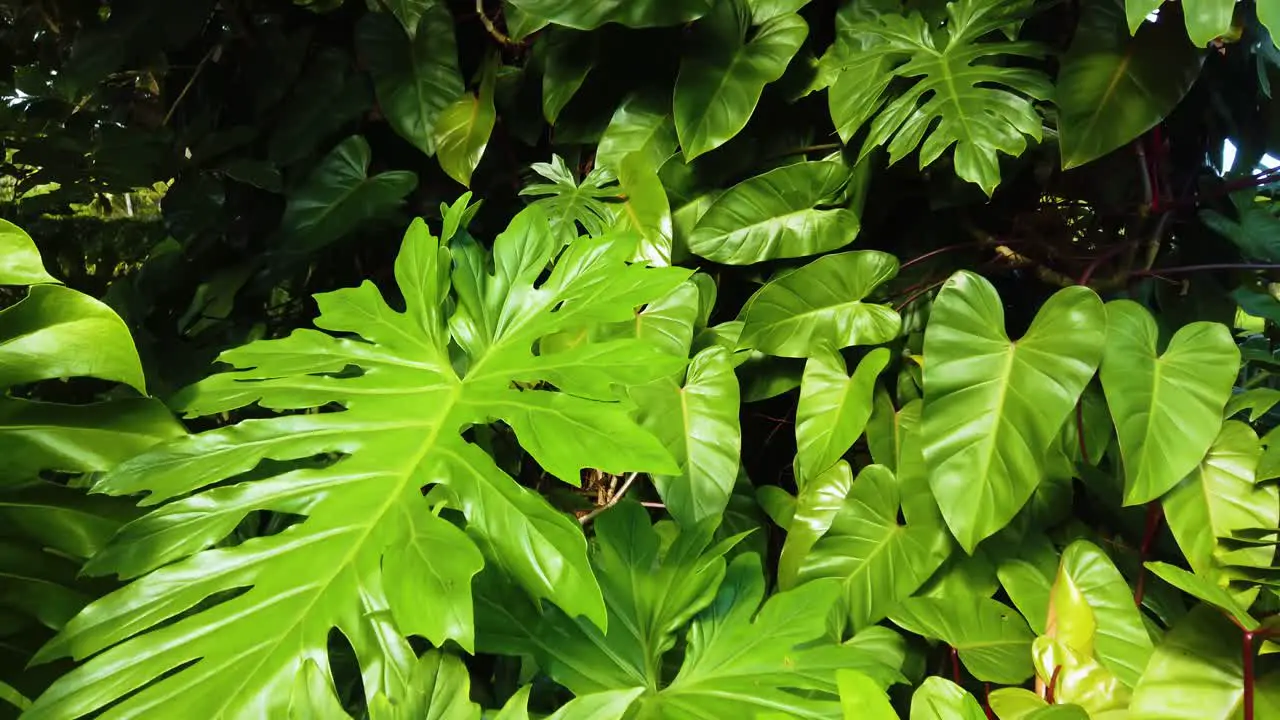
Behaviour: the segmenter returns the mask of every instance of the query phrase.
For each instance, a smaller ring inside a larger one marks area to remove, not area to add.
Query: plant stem
[[[1242,636],[1244,686],[1243,691],[1243,720],[1254,720],[1254,660],[1253,645],[1254,633],[1250,631],[1245,631]]]
[[[1085,439],[1083,421],[1083,398],[1077,403],[1075,415],[1076,427],[1078,438],[1079,449],[1083,462],[1088,465],[1092,465],[1088,452]]]
[[[1163,518],[1163,507],[1156,501],[1152,501],[1147,504],[1146,522],[1143,536],[1139,550],[1139,561],[1138,576],[1135,586],[1134,599],[1135,605],[1140,607],[1144,596],[1146,571],[1145,563]]]
[[[475,5],[475,10],[482,24],[490,36],[503,45],[510,46],[519,44],[501,31],[487,15],[484,9],[484,0],[476,0]]]
[[[584,515],[579,519],[580,524],[584,526],[600,514],[611,508],[615,505],[623,498],[638,476],[638,472],[632,472],[627,475],[618,491],[611,496],[604,504],[597,507]]]
[[[957,685],[961,684],[961,668],[957,650],[953,645],[949,648],[952,670],[953,680]]]
[[[912,294],[895,308],[900,312],[921,296],[939,287],[947,281],[944,279],[925,286]]]

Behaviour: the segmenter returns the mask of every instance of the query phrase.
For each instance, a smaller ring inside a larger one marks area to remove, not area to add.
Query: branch
[[[475,10],[482,24],[491,37],[503,45],[510,46],[515,46],[519,44],[501,31],[486,14],[484,8],[484,0],[476,0],[475,5]]]
[[[196,67],[191,76],[165,115],[161,123],[162,127],[167,126],[177,107],[188,93],[196,80],[207,63],[221,46],[214,44],[204,56]]]
[[[626,476],[621,487],[607,502],[593,509],[579,518],[579,522],[584,526],[597,516],[616,505],[626,494],[638,476],[638,472],[632,472]]]

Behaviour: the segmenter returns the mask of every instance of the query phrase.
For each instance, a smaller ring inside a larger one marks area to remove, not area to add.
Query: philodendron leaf
[[[369,145],[362,136],[352,136],[341,142],[322,159],[303,185],[290,195],[281,222],[277,243],[285,251],[298,254],[310,253],[329,245],[354,231],[369,220],[384,216],[401,205],[406,196],[417,187],[417,175],[408,171],[387,171],[371,177],[367,175],[371,156]]]
[[[1124,504],[1134,505],[1152,501],[1167,492],[1198,465],[1222,427],[1223,408],[1230,397],[1241,356],[1228,328],[1218,323],[1198,322],[1187,325],[1176,332],[1162,355],[1158,350],[1158,328],[1150,312],[1131,300],[1115,300],[1106,305],[1106,349],[1099,374],[1117,432],[1125,474]]]
[[[576,93],[595,64],[599,38],[598,34],[581,32],[563,28],[553,28],[538,39],[545,49],[545,62],[542,87],[542,104],[544,116],[548,123],[554,125],[560,113]]]
[[[976,699],[957,684],[938,676],[929,676],[912,696],[910,720],[985,720],[986,716]]]
[[[828,519],[829,510],[822,506],[834,499],[825,497],[830,492],[820,483],[805,489],[798,500],[779,568],[779,582],[789,575],[791,558],[786,549],[794,543],[808,551],[796,559],[802,562],[797,580],[802,583],[822,578],[837,578],[843,586],[846,610],[854,630],[861,630],[878,622],[897,608],[899,603],[912,594],[946,559],[952,547],[944,529],[921,522],[898,523],[901,487],[898,480],[882,465],[870,465],[861,471],[833,519]],[[830,480],[846,466],[842,461],[822,477]],[[797,533],[800,539],[793,541],[791,532]]]
[[[990,691],[988,698],[989,705],[999,720],[1025,720],[1034,713],[1045,708],[1050,707],[1046,701],[1034,692],[1023,688],[1014,688],[1006,687]]]
[[[1210,604],[1231,615],[1245,630],[1252,631],[1259,627],[1260,623],[1250,615],[1247,608],[1243,606],[1224,588],[1215,582],[1172,565],[1160,562],[1148,562],[1146,568],[1166,582],[1198,599]]]
[[[800,358],[810,356],[825,347],[839,349],[855,345],[874,345],[887,342],[898,336],[902,324],[899,314],[889,307],[864,301],[868,295],[897,274],[898,262],[892,255],[876,251],[855,251],[824,256],[767,284],[750,297],[739,316],[745,323],[740,340],[740,347],[752,347],[769,355]]]
[[[724,348],[713,346],[699,353],[691,362],[683,385],[669,377],[630,390],[631,399],[639,406],[639,423],[659,438],[678,463],[679,473],[654,473],[653,481],[668,510],[682,523],[695,523],[723,512],[731,495],[741,456],[741,430],[739,420],[740,392],[729,354]]]
[[[478,95],[468,92],[440,112],[435,125],[435,142],[441,167],[448,175],[461,184],[469,187],[472,174],[481,161],[496,121],[494,98],[495,68],[489,63],[483,71]]]
[[[852,471],[848,463],[841,460],[807,483],[795,499],[795,506],[790,521],[785,528],[787,535],[778,562],[778,587],[784,591],[795,586],[802,566],[814,545],[825,534],[844,505],[854,480]],[[869,466],[863,469],[861,476],[884,468],[876,466]]]
[[[577,697],[546,718],[546,720],[621,720],[625,717],[637,698],[645,692],[645,687],[632,688],[608,691]]]
[[[435,124],[442,111],[461,96],[465,89],[458,65],[457,48],[452,17],[444,4],[434,2],[417,11],[416,31],[407,33],[395,19],[384,13],[368,13],[356,26],[356,44],[368,65],[381,111],[396,132],[427,155],[435,154]]]
[[[614,172],[603,167],[596,167],[579,182],[560,155],[553,155],[550,163],[535,163],[530,167],[534,172],[552,182],[531,184],[520,191],[520,196],[543,196],[531,204],[542,206],[551,219],[553,227],[564,228],[576,235],[575,221],[591,236],[601,236],[615,222],[614,211],[603,200],[617,197],[621,189],[612,184],[616,179]]]
[[[685,159],[689,161],[722,145],[743,129],[753,113],[765,86],[781,77],[808,34],[807,23],[796,13],[776,17],[755,28],[751,27],[751,11],[746,0],[718,0],[705,17],[696,22],[681,65],[674,92],[674,121]]]
[[[1187,31],[1194,46],[1204,48],[1219,37],[1230,34],[1236,2],[1232,0],[1183,0],[1183,14]],[[1266,0],[1261,4],[1267,4]]]
[[[470,701],[470,676],[466,665],[457,656],[432,648],[414,662],[407,682],[397,695],[377,695],[369,702],[369,720],[479,720],[481,713],[480,707]]]
[[[293,413],[248,420],[164,443],[108,472],[94,488],[112,495],[148,492],[147,503],[162,505],[136,522],[127,542],[101,570],[139,579],[94,603],[42,651],[41,658],[95,656],[51,686],[31,710],[33,718],[77,717],[116,702],[112,712],[145,714],[159,702],[175,717],[282,713],[303,660],[328,658],[330,630],[340,629],[365,668],[365,696],[400,693],[403,676],[376,670],[411,651],[405,635],[420,634],[437,646],[450,638],[465,648],[473,646],[466,592],[480,556],[513,577],[532,594],[603,626],[606,610],[587,558],[580,525],[507,476],[487,453],[461,436],[470,427],[501,419],[540,465],[574,483],[588,465],[610,472],[673,472],[677,466],[658,441],[630,420],[625,404],[581,397],[572,367],[576,357],[598,369],[629,361],[643,341],[611,341],[611,352],[534,355],[539,338],[590,322],[621,322],[683,281],[688,271],[628,266],[626,245],[606,239],[578,239],[555,257],[560,246],[540,208],[528,208],[494,241],[492,261],[475,242],[456,244],[452,276],[446,272],[450,255],[418,220],[409,229],[394,268],[405,311],[392,310],[372,283],[319,295],[317,326],[339,335],[303,328],[282,339],[257,341],[219,356],[236,370],[215,374],[183,392],[175,401],[189,417],[211,415],[253,405],[278,412],[326,407],[326,412]],[[253,510],[275,510],[305,517],[282,532],[212,550]],[[466,532],[433,511],[421,489],[429,483],[466,518]],[[554,376],[557,391],[526,388]],[[252,470],[258,479],[224,483]],[[234,617],[237,633],[219,630]],[[652,380],[628,370],[629,382]]]
[[[1224,409],[1224,419],[1230,419],[1245,410],[1249,410],[1248,419],[1250,423],[1256,422],[1280,402],[1280,390],[1267,387],[1256,387],[1242,392],[1234,393]]]
[[[802,492],[807,482],[830,467],[839,460],[862,434],[872,411],[872,396],[876,379],[889,362],[891,352],[886,348],[876,348],[865,356],[851,376],[847,374],[844,359],[834,350],[821,351],[807,359],[796,412],[797,467],[796,482]]]
[[[1242,664],[1240,631],[1215,609],[1201,604],[1177,622],[1154,653],[1134,692],[1129,708],[1131,720],[1231,720],[1238,717],[1243,701],[1244,682]]]
[[[979,680],[1010,685],[1020,684],[1033,675],[1031,644],[1035,637],[1019,614],[1004,604],[987,598],[948,598],[916,597],[904,600],[890,617],[893,622],[910,632],[947,643],[956,649],[966,668]]]
[[[1055,93],[1062,167],[1066,169],[1082,165],[1108,153],[1136,138],[1167,117],[1199,76],[1203,55],[1188,43],[1182,29],[1168,17],[1161,17],[1159,22],[1144,24],[1131,39],[1126,23],[1123,0],[1087,0],[1070,48],[1063,58]]]
[[[385,6],[400,22],[406,33],[411,37],[415,35],[420,26],[419,20],[423,14],[428,12],[432,6],[436,5],[436,0],[385,0]]]
[[[866,674],[855,670],[838,670],[836,674],[838,692],[841,700],[841,708],[843,720],[898,720],[898,716],[894,710],[884,689]]]
[[[699,220],[688,240],[689,250],[702,257],[725,264],[742,265],[769,260],[808,256],[834,250],[853,242],[859,230],[859,217],[853,210],[838,207],[819,209],[818,205],[836,194],[849,178],[849,171],[839,161],[800,162],[776,169],[739,183],[718,197]]]
[[[647,164],[659,169],[675,152],[678,142],[672,117],[672,103],[669,93],[650,92],[634,93],[623,100],[614,113],[597,146],[595,166],[618,172],[623,158],[636,153]]]
[[[1078,540],[1064,549],[1059,570],[1052,591],[1045,634],[1059,639],[1077,651],[1094,657],[1130,688],[1136,684],[1152,652],[1152,644],[1139,611],[1134,604],[1132,591],[1110,559],[1102,550],[1088,541]]]
[[[47,273],[35,244],[25,231],[6,220],[0,220],[0,285],[30,285],[59,282]]]
[[[965,550],[971,553],[978,543],[1008,524],[1031,496],[1045,474],[1044,455],[1094,373],[1102,354],[1106,325],[1103,303],[1093,291],[1080,287],[1064,288],[1047,300],[1022,338],[1015,342],[1006,335],[1002,302],[989,282],[970,271],[960,271],[947,280],[934,303],[924,341],[924,402],[922,426],[925,459],[930,469],[929,482],[946,523]]]
[[[1233,193],[1229,198],[1235,210],[1235,218],[1230,218],[1212,209],[1201,210],[1198,217],[1210,229],[1232,242],[1248,258],[1268,263],[1280,262],[1280,220],[1277,216],[1274,204],[1251,190]]]
[[[620,164],[618,176],[621,190],[626,196],[618,213],[618,228],[634,230],[640,237],[640,243],[634,257],[656,266],[667,266],[672,264],[673,252],[673,238],[672,219],[668,198],[654,166],[650,165],[642,153],[638,152],[624,158]]]
[[[1193,471],[1161,499],[1167,522],[1188,563],[1197,575],[1224,583],[1228,580],[1221,568],[1225,565],[1268,566],[1274,558],[1274,548],[1266,546],[1233,549],[1223,546],[1219,539],[1230,537],[1236,530],[1280,527],[1280,490],[1275,484],[1255,485],[1255,472],[1262,450],[1256,434],[1248,425],[1237,421],[1227,421],[1205,457]]]
[[[712,8],[713,0],[594,0],[588,3],[577,0],[506,0],[514,7],[532,16],[545,19],[551,23],[582,30],[591,30],[607,23],[616,23],[633,28],[666,26],[685,24],[702,16]]]

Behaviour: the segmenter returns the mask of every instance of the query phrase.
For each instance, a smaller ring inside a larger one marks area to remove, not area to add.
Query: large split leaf
[[[1030,648],[1034,637],[1026,623],[1016,611],[994,600],[983,598],[954,599],[949,598],[917,597],[905,600],[891,616],[892,621],[910,632],[945,642],[955,648],[966,668],[979,680],[1010,685],[1021,684],[1033,674]]]
[[[1134,301],[1120,300],[1107,303],[1107,346],[1099,374],[1115,426],[1125,472],[1124,504],[1131,505],[1152,501],[1167,492],[1198,465],[1218,434],[1239,366],[1240,353],[1227,327],[1217,323],[1197,322],[1184,326],[1175,333],[1162,355],[1158,349],[1158,326],[1150,313]]]
[[[1199,74],[1203,56],[1188,44],[1181,28],[1167,18],[1143,25],[1132,39],[1126,26],[1123,0],[1087,0],[1071,46],[1063,59],[1056,90],[1062,167],[1077,167],[1108,153],[1139,136],[1166,117],[1188,91]]]
[[[1274,548],[1267,546],[1232,549],[1223,547],[1218,538],[1229,538],[1236,530],[1280,527],[1280,491],[1274,484],[1255,485],[1255,472],[1262,450],[1256,434],[1249,426],[1237,421],[1227,421],[1205,457],[1194,470],[1162,498],[1166,520],[1191,568],[1199,575],[1225,581],[1220,568],[1224,565],[1268,566],[1273,562]]]
[[[543,207],[555,227],[565,227],[576,234],[573,223],[578,223],[589,235],[600,236],[614,223],[614,211],[604,200],[618,197],[620,190],[616,185],[611,185],[617,178],[615,173],[602,167],[595,168],[579,182],[560,155],[553,155],[551,163],[534,163],[530,169],[551,183],[535,183],[522,189],[519,195],[541,197],[532,203]]]
[[[925,458],[930,470],[929,482],[948,526],[964,548],[971,553],[978,542],[1006,526],[1029,499],[1045,474],[1044,455],[1093,375],[1102,354],[1106,325],[1103,303],[1092,291],[1077,287],[1063,289],[1047,300],[1022,338],[1015,342],[1006,336],[1003,305],[992,284],[970,271],[961,271],[948,280],[937,297],[925,335],[923,434]]]
[[[883,466],[874,465],[864,468],[825,533],[816,533],[816,528],[796,526],[814,514],[811,504],[802,517],[801,504],[807,500],[803,492],[791,526],[795,532],[817,534],[821,537],[803,558],[798,578],[801,583],[821,578],[835,578],[841,581],[850,622],[856,630],[868,627],[890,614],[942,564],[952,547],[944,529],[922,522],[899,523],[900,482]]]
[[[552,23],[582,30],[589,30],[608,23],[616,23],[629,27],[651,27],[683,24],[699,18],[711,9],[714,0],[593,0],[589,3],[578,0],[506,0],[514,7],[532,16],[545,19]]]
[[[387,171],[371,177],[367,175],[372,153],[367,142],[362,136],[352,136],[340,143],[322,159],[303,185],[290,195],[280,226],[278,244],[289,252],[303,254],[318,250],[344,237],[371,219],[381,217],[400,206],[406,196],[417,187],[417,176],[408,171]]]
[[[1129,687],[1135,686],[1152,652],[1152,644],[1129,586],[1106,554],[1099,547],[1080,539],[1063,550],[1060,568],[1052,590],[1046,634],[1064,642],[1078,652],[1095,658]]]
[[[668,510],[681,522],[690,523],[721,515],[727,505],[737,475],[741,454],[741,429],[739,423],[740,392],[728,351],[714,345],[699,353],[691,362],[683,385],[669,377],[631,390],[631,397],[640,408],[640,423],[661,440],[678,462],[679,473],[653,475],[652,479]]]
[[[817,476],[839,460],[862,434],[872,412],[872,395],[876,379],[889,362],[890,352],[886,347],[873,350],[859,363],[852,376],[848,375],[843,358],[836,351],[819,352],[806,362],[796,414],[797,459],[797,482],[801,490],[809,479]]]
[[[787,357],[807,357],[825,348],[839,349],[854,345],[877,345],[898,337],[901,325],[900,315],[892,308],[865,301],[870,293],[897,274],[898,260],[891,255],[876,251],[854,251],[825,256],[768,283],[752,295],[739,315],[744,324],[739,344],[772,355]]]
[[[452,17],[444,4],[434,2],[416,12],[415,30],[407,33],[395,19],[383,13],[368,13],[357,25],[356,42],[369,67],[381,111],[396,132],[427,155],[435,153],[435,123],[441,112],[463,94],[464,86],[458,65],[457,50]]]
[[[842,139],[847,142],[875,116],[861,154],[887,143],[892,164],[919,148],[919,167],[924,168],[955,144],[955,173],[991,194],[1000,181],[998,152],[1018,157],[1027,147],[1026,137],[1040,141],[1043,123],[1032,103],[1049,99],[1053,89],[1048,77],[1033,69],[1001,65],[993,59],[1039,57],[1045,50],[1032,42],[978,42],[985,37],[1015,24],[1031,10],[1029,0],[959,0],[947,4],[944,32],[937,32],[921,15],[875,14],[840,27],[844,43],[862,48],[835,58],[841,68],[829,94],[831,116]],[[907,79],[906,89],[894,97],[887,96],[895,78]]]
[[[734,185],[715,200],[699,220],[688,240],[690,251],[709,260],[736,265],[819,254],[840,248],[853,242],[859,230],[859,217],[854,211],[846,208],[818,208],[820,204],[835,195],[849,178],[849,171],[839,162],[802,162],[776,169]]]
[[[685,159],[689,161],[722,145],[743,129],[753,113],[765,86],[779,79],[808,34],[808,26],[798,14],[786,14],[773,18],[756,28],[751,27],[751,10],[746,0],[718,0],[707,15],[696,23],[681,64],[674,95],[674,121]]]
[[[114,495],[148,491],[147,503],[165,503],[124,531],[128,539],[100,569],[142,578],[95,602],[43,650],[43,657],[96,655],[37,700],[32,718],[88,714],[137,689],[113,711],[143,713],[160,703],[171,715],[280,714],[304,659],[327,658],[329,631],[336,626],[352,644],[365,669],[365,696],[396,693],[403,677],[378,670],[409,652],[405,634],[473,646],[466,589],[482,563],[479,550],[533,594],[603,626],[606,614],[578,524],[508,477],[487,453],[458,434],[471,426],[503,420],[542,468],[572,483],[590,465],[608,472],[673,472],[677,466],[657,440],[633,423],[623,405],[600,398],[597,377],[573,372],[578,366],[605,372],[619,364],[632,370],[614,374],[613,383],[643,382],[675,372],[683,362],[629,365],[644,341],[622,340],[549,355],[534,354],[538,338],[592,322],[617,322],[633,317],[634,308],[673,289],[688,272],[625,265],[628,248],[607,240],[582,239],[565,248],[542,283],[535,285],[561,246],[540,209],[530,207],[495,241],[492,260],[466,235],[451,249],[441,248],[420,220],[411,225],[394,268],[406,310],[395,312],[371,283],[318,296],[318,327],[360,339],[303,328],[282,339],[255,342],[220,356],[237,370],[214,375],[183,392],[177,401],[189,416],[209,415],[251,405],[278,411],[328,407],[323,411],[255,419],[171,441],[114,469],[95,488]],[[211,550],[250,510],[291,512],[306,518],[275,535]],[[434,495],[457,507],[466,518],[467,533],[431,510],[421,488],[434,482],[444,487]],[[456,295],[452,318],[443,316],[451,286]],[[257,479],[221,484],[253,469]],[[547,379],[560,391],[531,389]],[[455,358],[446,349],[451,335],[460,350]]]

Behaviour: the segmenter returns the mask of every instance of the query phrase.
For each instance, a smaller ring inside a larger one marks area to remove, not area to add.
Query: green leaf
[[[523,685],[504,705],[500,712],[492,720],[530,720],[527,708],[528,700],[532,685]]]
[[[891,255],[876,251],[854,251],[825,256],[767,283],[748,300],[738,317],[745,322],[739,346],[753,347],[769,355],[800,358],[811,356],[824,346],[839,349],[855,345],[874,345],[887,342],[898,336],[901,322],[898,313],[889,307],[864,301],[876,288],[896,276],[899,262]]]
[[[1280,262],[1280,219],[1275,214],[1275,207],[1272,203],[1262,201],[1253,189],[1246,191],[1233,193],[1230,198],[1236,212],[1235,218],[1230,218],[1212,209],[1202,210],[1199,215],[1202,222],[1213,231],[1231,241],[1247,258],[1268,263]]]
[[[373,711],[379,705],[370,701],[370,720],[479,720],[481,715],[480,707],[470,701],[470,676],[466,666],[458,656],[432,649],[417,659],[413,666],[407,682],[401,693],[388,696],[376,696],[373,701],[386,700],[380,712]]]
[[[631,421],[625,403],[582,398],[567,359],[533,354],[539,338],[592,322],[618,322],[634,316],[634,308],[667,293],[687,277],[688,271],[626,265],[627,247],[607,239],[578,239],[550,263],[559,246],[542,211],[530,207],[493,243],[492,260],[475,244],[456,243],[452,277],[446,273],[449,254],[418,219],[409,229],[394,268],[404,311],[392,310],[372,283],[318,295],[318,330],[301,329],[282,339],[257,341],[219,356],[236,370],[213,375],[180,394],[174,402],[193,417],[253,406],[276,412],[331,406],[329,411],[269,415],[165,442],[113,469],[94,488],[109,494],[149,493],[147,503],[162,505],[133,524],[121,561],[97,569],[146,575],[95,602],[42,651],[42,660],[66,654],[93,658],[59,680],[36,701],[31,717],[77,717],[115,702],[113,713],[145,713],[158,701],[174,716],[238,715],[253,706],[270,717],[285,710],[299,665],[308,657],[327,667],[330,630],[337,628],[349,640],[364,669],[365,696],[399,693],[404,677],[381,670],[409,655],[408,632],[450,633],[427,640],[471,646],[464,607],[449,607],[470,583],[476,542],[489,565],[510,575],[534,598],[551,600],[567,613],[604,626],[606,608],[590,568],[580,525],[510,478],[484,450],[462,438],[465,429],[502,420],[538,464],[576,479],[589,463],[608,473],[673,471],[676,465],[656,440]],[[276,510],[304,517],[283,532],[213,549],[253,510]],[[444,529],[445,518],[431,514],[422,487],[437,484],[433,495],[460,511],[467,532]],[[595,369],[629,362],[635,339],[586,356]],[[557,369],[557,391],[526,388],[546,380],[548,367]],[[431,573],[452,575],[440,581],[413,579]],[[415,548],[433,535],[446,542]],[[219,631],[233,617],[237,632]],[[402,577],[389,578],[388,559]]]
[[[400,22],[404,30],[412,38],[420,28],[420,18],[438,4],[436,0],[384,0],[384,5]]]
[[[1076,540],[1064,550],[1050,605],[1046,634],[1063,640],[1074,650],[1094,657],[1129,687],[1135,686],[1152,653],[1152,644],[1127,582],[1101,549],[1085,540]],[[1083,648],[1072,643],[1072,635],[1078,628],[1069,627],[1073,620],[1071,610],[1060,601],[1065,598],[1086,604],[1094,626],[1087,630],[1089,648]]]
[[[725,264],[742,265],[769,260],[809,256],[834,250],[853,242],[859,231],[859,215],[847,208],[817,208],[822,203],[836,194],[849,178],[849,171],[837,161],[799,163],[779,168],[736,184],[717,198],[700,218],[688,239],[689,250],[704,258]]]
[[[791,531],[798,533],[800,546],[809,545],[812,549],[800,556],[799,583],[822,578],[836,578],[843,584],[845,604],[852,626],[859,630],[871,626],[893,612],[903,600],[916,591],[948,556],[951,546],[944,530],[911,519],[905,527],[898,522],[901,488],[898,482],[884,466],[872,465],[863,468],[833,520],[824,517],[830,510],[820,512],[819,503],[808,500],[823,493],[822,484],[802,493],[789,526],[788,545],[792,544]],[[822,477],[828,479],[842,467],[842,463]],[[780,585],[784,567],[780,559]],[[816,542],[809,544],[811,535]]]
[[[1187,42],[1181,29],[1163,15],[1160,22],[1144,24],[1130,39],[1122,0],[1089,0],[1085,5],[1071,46],[1062,61],[1055,96],[1058,112],[1059,142],[1063,169],[1077,167],[1109,153],[1141,135],[1169,115],[1198,77],[1203,56]]]
[[[1206,47],[1214,40],[1221,36],[1230,35],[1235,7],[1235,0],[1183,0],[1183,13],[1187,30],[1193,45],[1202,48]]]
[[[387,171],[371,177],[367,175],[371,157],[369,145],[363,137],[357,135],[348,138],[337,145],[324,157],[299,188],[289,195],[276,242],[278,247],[297,254],[308,254],[325,247],[355,231],[370,220],[384,216],[396,209],[417,186],[417,175],[408,171]]]
[[[848,376],[843,357],[836,351],[819,352],[807,360],[796,413],[797,467],[796,481],[802,492],[806,483],[836,463],[863,433],[872,410],[872,396],[876,379],[889,362],[891,352],[886,348],[875,348],[860,361],[852,376]]]
[[[599,36],[594,33],[581,32],[563,28],[553,28],[540,36],[539,42],[545,54],[542,90],[542,107],[544,116],[548,123],[554,125],[560,113],[580,88],[596,62]]]
[[[858,49],[832,58],[841,68],[829,94],[830,114],[842,140],[847,142],[875,116],[860,156],[864,157],[874,148],[887,144],[891,165],[919,148],[919,167],[923,170],[954,143],[956,175],[980,186],[990,196],[1000,181],[998,152],[1018,157],[1026,150],[1028,136],[1039,142],[1043,123],[1032,102],[1047,100],[1054,90],[1048,77],[1036,70],[992,62],[1000,57],[1037,58],[1046,52],[1040,44],[1029,42],[977,42],[982,38],[1018,22],[1031,10],[1031,1],[961,0],[946,4],[946,19],[940,30],[919,14],[874,13],[839,29],[844,43]],[[904,88],[887,97],[891,86]]]
[[[369,110],[374,98],[368,77],[357,69],[351,57],[337,46],[321,46],[310,60],[306,69],[280,107],[280,112],[268,145],[268,157],[279,164],[284,165],[307,159],[319,150],[322,144]]]
[[[1133,505],[1152,501],[1167,492],[1199,464],[1222,426],[1223,409],[1229,399],[1239,366],[1240,353],[1227,327],[1216,323],[1198,322],[1184,326],[1175,333],[1163,354],[1158,354],[1158,326],[1149,312],[1133,301],[1119,300],[1107,304],[1107,344],[1099,375],[1117,432],[1125,473],[1124,504]]]
[[[1244,410],[1249,410],[1249,422],[1256,422],[1280,402],[1280,391],[1274,388],[1260,387],[1233,394],[1224,410],[1224,419],[1230,419]]]
[[[934,302],[924,341],[924,400],[922,434],[930,484],[948,526],[967,552],[1009,523],[1032,495],[1045,474],[1044,455],[1095,372],[1102,353],[1106,324],[1103,305],[1094,292],[1078,287],[1062,289],[1044,302],[1027,332],[1016,342],[1007,338],[1002,301],[988,281],[970,271],[960,271],[948,279]]]
[[[595,162],[596,166],[618,172],[624,158],[634,153],[643,158],[644,163],[659,168],[675,153],[678,141],[672,117],[672,104],[670,94],[649,91],[633,93],[627,96],[615,111],[597,146]]]
[[[548,720],[621,720],[640,695],[644,693],[645,688],[635,688],[609,691],[576,697],[546,719]]]
[[[1163,4],[1163,0],[1124,0],[1127,26],[1131,34],[1135,34],[1149,16]]]
[[[506,0],[514,7],[530,15],[548,20],[552,23],[581,30],[591,30],[607,23],[615,23],[634,28],[667,26],[684,24],[699,18],[710,10],[713,4],[713,0],[603,0],[588,2],[577,0]]]
[[[1229,614],[1247,630],[1251,631],[1260,627],[1260,623],[1250,615],[1247,608],[1242,606],[1227,590],[1215,582],[1199,575],[1193,574],[1175,566],[1160,562],[1147,562],[1146,568],[1166,582],[1180,590]]]
[[[672,264],[673,246],[672,221],[668,197],[655,169],[641,152],[623,158],[619,171],[620,188],[626,196],[618,215],[620,227],[634,229],[640,236],[641,242],[634,259],[646,261],[655,266],[667,266]]]
[[[813,547],[830,528],[833,521],[844,506],[846,497],[854,482],[853,473],[848,463],[841,460],[807,482],[795,499],[791,518],[786,527],[787,536],[778,561],[778,587],[784,591],[796,585],[802,566]],[[868,466],[862,470],[862,474],[870,473],[875,466]]]
[[[1162,499],[1166,520],[1188,563],[1198,575],[1225,583],[1228,579],[1220,568],[1225,565],[1271,565],[1275,549],[1268,547],[1247,547],[1233,550],[1219,542],[1219,538],[1229,538],[1236,530],[1280,527],[1280,489],[1273,484],[1255,485],[1255,471],[1263,449],[1251,427],[1237,421],[1227,421],[1205,457],[1196,468]]]
[[[1243,679],[1240,632],[1214,609],[1203,605],[1194,609],[1176,623],[1156,650],[1135,690],[1129,709],[1131,720],[1229,720],[1238,717],[1243,698]]]
[[[753,24],[759,25],[778,16],[797,12],[809,4],[810,0],[748,0],[752,15]]]
[[[985,714],[976,699],[957,684],[938,676],[932,676],[925,679],[912,698],[910,716],[911,720],[985,720]]]
[[[554,227],[568,227],[576,236],[577,232],[572,224],[576,221],[591,236],[600,236],[614,224],[614,211],[602,200],[617,198],[620,188],[610,185],[615,179],[613,172],[600,167],[595,168],[579,183],[575,180],[574,175],[559,155],[553,155],[551,163],[535,163],[531,167],[534,172],[552,182],[528,185],[520,191],[520,196],[544,196],[530,204],[544,208],[550,218]]]
[[[4,682],[0,682],[0,699],[21,711],[28,709],[32,705],[31,701],[10,685]]]
[[[440,112],[435,127],[435,139],[440,165],[447,174],[462,185],[469,187],[472,174],[481,161],[496,121],[493,90],[495,79],[495,71],[492,64],[487,64],[483,74],[478,95],[468,92]]]
[[[383,13],[368,13],[356,26],[356,44],[368,65],[381,111],[397,134],[428,155],[435,154],[435,125],[443,110],[460,97],[465,90],[458,64],[457,47],[451,15],[445,5],[434,2],[411,12],[406,6],[402,18],[417,17],[415,31],[407,31],[394,19]]]
[[[1045,708],[1050,707],[1045,700],[1035,693],[1023,688],[1006,688],[993,689],[988,696],[989,705],[1000,720],[1026,720],[1036,712]]]
[[[721,0],[712,6],[708,15],[694,24],[691,37],[682,60],[674,92],[674,122],[686,162],[722,145],[741,131],[753,113],[765,86],[779,79],[808,34],[808,26],[799,15],[791,14],[776,17],[753,29],[751,25],[751,12],[745,0]]]
[[[125,384],[144,394],[146,389],[142,369],[128,327],[108,306],[89,296],[59,285],[36,285],[29,288],[27,296],[17,303],[0,311],[0,390],[43,380],[88,377]]]
[[[1256,3],[1256,11],[1258,19],[1267,30],[1272,39],[1273,44],[1279,42],[1276,38],[1280,38],[1280,5],[1272,0],[1264,0],[1261,2]]]
[[[47,273],[35,243],[25,231],[8,221],[0,219],[0,285],[32,285],[44,283],[58,283],[59,281]]]
[[[1055,704],[1055,705],[1040,709],[1027,716],[1027,720],[1091,720],[1091,714],[1081,706],[1074,704]],[[1099,715],[1100,720],[1106,720],[1105,716]],[[1121,714],[1120,718],[1127,717]]]
[[[959,602],[943,598],[916,597],[904,600],[890,617],[893,622],[909,632],[945,642],[955,648],[966,668],[979,680],[1009,685],[1021,684],[1033,674],[1030,649],[1034,636],[1023,619],[1016,611],[994,600],[976,597],[970,602]]]
[[[1002,561],[997,568],[997,575],[1001,585],[1014,605],[1028,622],[1030,627],[1038,633],[1043,633],[1046,629],[1053,578],[1052,572],[1047,574],[1033,563],[1019,559]]]
[[[855,670],[839,670],[836,674],[837,687],[841,702],[843,720],[898,720],[898,717],[882,687],[866,674]]]
[[[719,347],[711,347],[699,353],[691,362],[682,387],[671,377],[632,389],[631,398],[640,408],[639,423],[658,437],[679,463],[679,473],[653,475],[652,479],[668,510],[683,523],[693,523],[722,514],[727,504],[737,475],[741,452],[741,431],[739,423],[739,387],[728,352]]]

